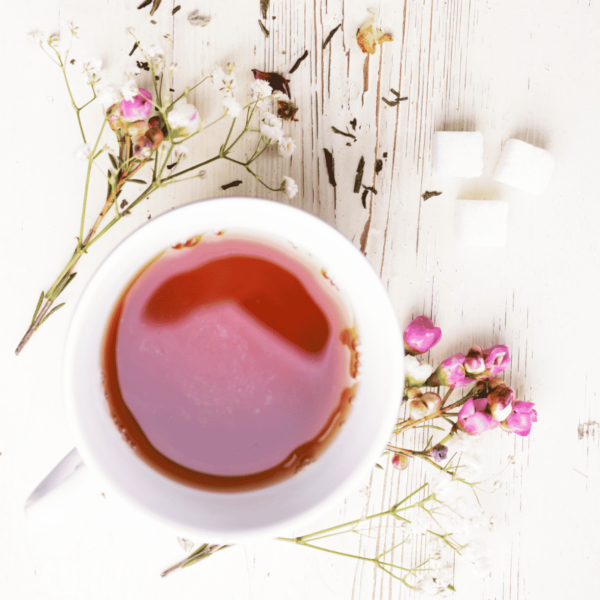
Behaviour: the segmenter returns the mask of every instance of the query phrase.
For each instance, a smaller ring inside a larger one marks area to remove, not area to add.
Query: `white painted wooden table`
[[[80,291],[104,256],[127,234],[149,218],[190,201],[227,194],[220,186],[239,177],[245,181],[236,191],[243,195],[274,197],[233,166],[217,163],[207,169],[207,178],[157,192],[138,213],[117,225],[80,264],[78,278],[64,295],[68,305],[45,325],[18,359],[13,353],[42,288],[47,288],[72,252],[85,170],[73,157],[79,134],[58,71],[24,36],[34,26],[65,33],[68,20],[80,26],[73,57],[100,56],[118,77],[132,43],[124,28],[133,25],[141,38],[159,41],[163,33],[171,33],[180,70],[174,80],[181,89],[219,64],[234,60],[248,84],[252,67],[286,73],[306,48],[310,54],[290,79],[299,119],[291,128],[299,148],[291,161],[269,156],[261,168],[278,182],[285,173],[297,179],[301,192],[290,202],[322,217],[362,248],[388,287],[402,325],[417,314],[431,315],[444,332],[443,342],[432,353],[431,362],[475,344],[507,343],[514,359],[508,376],[520,399],[536,401],[540,420],[529,438],[490,434],[487,468],[498,473],[512,453],[517,463],[506,472],[504,487],[482,501],[495,515],[493,569],[483,578],[457,560],[455,583],[458,600],[598,598],[597,567],[600,556],[600,409],[597,396],[598,351],[599,193],[600,1],[594,0],[405,0],[364,2],[357,0],[272,0],[267,22],[271,34],[267,40],[258,28],[259,0],[181,0],[182,9],[172,18],[171,9],[179,3],[164,0],[151,25],[147,9],[136,11],[137,0],[28,0],[2,3],[0,46],[3,69],[2,153],[3,215],[0,225],[1,336],[0,355],[0,597],[8,599],[193,598],[245,599],[414,598],[413,594],[371,566],[275,542],[231,549],[161,581],[159,572],[185,555],[175,537],[102,495],[94,482],[44,526],[30,528],[23,517],[22,503],[36,483],[73,446],[62,406],[60,368],[66,326]],[[492,171],[504,141],[513,136],[552,151],[558,164],[549,189],[540,199],[493,182]],[[504,249],[462,249],[452,239],[455,199],[505,199],[510,205],[508,246]],[[472,181],[431,178],[431,137],[437,129],[482,131],[485,139],[484,177]],[[335,524],[385,507],[423,480],[425,467],[416,464],[400,476],[392,468],[372,473],[369,495],[356,493],[314,527]],[[367,17],[370,6],[394,40],[366,59],[353,40],[357,29]],[[365,155],[365,183],[378,189],[364,207],[352,189],[356,164]],[[221,142],[222,130],[195,139],[194,155],[208,156]],[[208,89],[192,98],[205,116],[216,115],[215,95]],[[332,149],[336,161],[337,199],[328,181],[322,148]],[[206,28],[191,27],[185,18],[194,8],[213,19]],[[332,132],[332,125],[344,131],[354,117],[358,122],[356,143]],[[382,100],[392,87],[410,99],[391,109]],[[100,207],[105,187],[97,176],[91,200]],[[324,51],[323,38],[341,21],[342,27]],[[374,162],[388,152],[381,175],[374,176]],[[444,193],[423,203],[420,194],[433,188]],[[100,116],[92,110],[85,118],[93,127]],[[350,539],[346,548],[358,551],[358,540]],[[82,98],[84,86],[76,83],[75,94]]]

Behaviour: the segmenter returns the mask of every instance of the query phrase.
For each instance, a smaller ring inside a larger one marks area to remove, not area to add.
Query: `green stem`
[[[62,62],[59,55],[60,65],[71,101],[73,109],[75,110],[80,130],[84,143],[87,143],[81,120],[80,115],[80,110],[77,106],[74,100],[68,80],[66,72],[66,66]]]
[[[173,179],[191,171],[197,169],[210,163],[220,159],[222,157],[218,155],[207,160],[197,164],[182,171],[176,174],[170,176],[161,181],[164,184]]]

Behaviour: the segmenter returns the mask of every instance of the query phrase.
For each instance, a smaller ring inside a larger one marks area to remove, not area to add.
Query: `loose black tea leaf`
[[[149,63],[141,61],[136,61],[136,64],[138,68],[146,71],[150,71]]]
[[[347,141],[346,146],[351,147],[351,143],[349,141],[348,143]]]
[[[432,197],[438,196],[442,194],[442,192],[438,191],[426,191],[426,192],[422,194],[422,197],[424,201],[425,201],[431,198]]]
[[[259,25],[262,31],[266,38],[268,38],[270,33],[268,29],[266,27],[261,20],[258,20]]]
[[[376,159],[375,168],[375,173],[376,175],[380,173],[383,168],[383,160],[381,159]]]
[[[172,11],[172,15],[174,15],[181,9],[181,5],[179,5],[175,7]]]
[[[144,8],[152,3],[152,0],[145,0],[136,8],[139,10],[143,8]]]
[[[333,129],[334,133],[339,134],[344,136],[349,137],[356,141],[356,136],[348,132],[344,132],[332,126],[332,131]]]
[[[123,209],[129,204],[127,200],[125,199],[124,198],[120,205],[120,208]]]
[[[359,193],[361,188],[364,171],[365,160],[362,155],[357,168],[355,179],[354,188],[354,193]]]
[[[337,31],[341,26],[341,23],[331,30],[324,42],[322,48],[325,49],[326,47],[330,42],[333,37]]]
[[[400,97],[399,93],[395,90],[392,88],[390,89],[391,93],[396,97],[391,101],[387,99],[382,97],[382,99],[388,106],[393,107],[398,106],[399,102],[403,101],[408,100],[408,97]]]
[[[295,116],[298,110],[298,108],[294,103],[282,100],[278,100],[278,113],[277,111],[278,116],[284,120],[289,121],[296,121]]]
[[[74,65],[76,61],[75,59],[71,59],[70,62],[71,65]]]
[[[329,181],[332,186],[336,187],[337,185],[335,177],[335,164],[332,152],[324,147],[324,151]]]
[[[388,152],[387,151],[383,153],[383,158],[387,159],[388,155]]]
[[[131,52],[130,50],[129,56],[132,56],[135,51],[138,47],[138,42],[136,41],[133,46]]]
[[[263,19],[267,20],[267,12],[269,8],[270,2],[270,0],[260,0],[260,8],[262,15]]]
[[[177,167],[178,162],[173,162],[175,163],[172,163],[168,165],[167,164],[167,169],[170,170],[172,170],[176,165]]]
[[[150,16],[153,16],[156,11],[159,7],[162,1],[163,0],[154,0],[152,8],[150,14]]]
[[[309,53],[307,49],[302,55],[295,63],[292,68],[289,72],[291,74],[295,72],[303,61],[306,59]]]
[[[226,190],[230,188],[236,187],[242,184],[244,182],[241,180],[236,180],[221,186],[223,190]]]
[[[356,129],[357,123],[357,119],[355,118],[349,122],[354,132]]]
[[[366,203],[366,199],[368,195],[368,191],[369,190],[365,189],[362,194],[361,200],[362,202],[363,208],[367,209]]]
[[[270,84],[272,89],[280,91],[284,93],[289,97],[291,97],[289,85],[289,80],[277,73],[271,73],[263,72],[257,69],[252,69],[255,79],[265,80]]]
[[[369,191],[375,194],[379,193],[378,192],[374,187],[365,186],[363,183],[363,189],[364,187],[365,191]]]
[[[158,23],[154,20],[149,21],[152,23],[150,24],[156,24]]]

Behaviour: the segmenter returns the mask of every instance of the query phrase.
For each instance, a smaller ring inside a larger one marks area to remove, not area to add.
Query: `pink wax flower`
[[[471,435],[477,435],[496,428],[501,424],[487,412],[488,402],[487,398],[482,398],[476,400],[470,399],[462,406],[457,419],[457,424],[460,429]]]
[[[408,459],[405,455],[395,454],[392,459],[392,463],[393,467],[400,471],[405,470],[408,466]]]
[[[533,423],[537,421],[537,413],[532,402],[518,401],[513,403],[512,411],[506,420],[502,424],[503,429],[521,436],[525,436],[529,435]]]
[[[419,316],[411,321],[404,331],[403,335],[404,339],[405,350],[407,354],[416,355],[421,354],[426,352],[436,345],[440,341],[442,334],[441,329],[434,326],[433,322],[428,318],[424,316]]]
[[[491,375],[495,375],[505,370],[510,362],[509,350],[507,346],[501,345],[495,345],[488,349],[483,350],[483,354],[486,368],[490,373]]]
[[[482,349],[478,346],[472,346],[469,350],[465,358],[464,364],[465,372],[469,375],[478,378],[479,375],[483,375],[486,370],[486,366]]]
[[[152,97],[149,91],[139,87],[139,93],[134,96],[132,100],[121,100],[119,107],[119,112],[122,120],[128,122],[143,121],[147,119],[152,107]]]
[[[488,402],[490,406],[490,411],[494,419],[501,422],[508,418],[512,411],[515,395],[513,390],[502,382],[502,385],[498,385],[488,394]]]
[[[474,379],[470,377],[466,374],[464,365],[465,357],[462,353],[457,353],[442,362],[427,381],[425,385],[433,387],[440,386],[445,386],[453,388],[466,386],[474,382]]]

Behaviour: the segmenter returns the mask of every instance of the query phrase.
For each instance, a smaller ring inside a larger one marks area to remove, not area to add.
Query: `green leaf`
[[[377,468],[381,470],[385,470],[384,469],[380,464],[376,463],[375,466],[375,468]]]
[[[33,324],[38,314],[42,304],[44,297],[44,291],[42,291],[37,304],[31,323]]]
[[[61,303],[52,309],[42,320],[38,326],[38,327],[42,325],[51,315],[65,305],[65,303]]]
[[[113,155],[109,153],[108,155],[111,163],[116,170],[118,170],[118,164],[117,160],[114,155]]]
[[[49,299],[53,301],[61,294],[75,277],[78,273],[72,273],[64,277],[54,291]]]
[[[139,179],[128,179],[128,183],[129,182],[140,184],[147,185],[147,182],[144,181]]]

